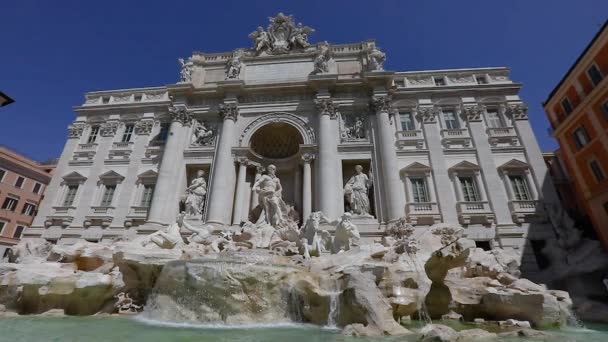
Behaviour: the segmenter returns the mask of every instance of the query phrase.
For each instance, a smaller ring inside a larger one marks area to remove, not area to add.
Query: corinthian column
[[[207,222],[212,223],[229,225],[231,222],[231,218],[236,175],[232,155],[232,146],[234,141],[235,129],[235,123],[238,117],[238,103],[220,104],[219,113],[223,121],[222,127],[216,152],[213,161],[213,172],[211,181],[208,211]]]
[[[153,224],[166,225],[174,221],[179,209],[179,196],[182,190],[181,186],[185,172],[185,166],[183,160],[183,148],[187,137],[188,128],[191,124],[192,120],[192,114],[183,106],[169,106],[169,112],[172,120],[165,144],[164,151],[160,165],[158,176],[148,217],[148,222]]]
[[[233,225],[237,225],[241,223],[242,219],[244,206],[245,188],[246,184],[245,183],[246,179],[247,167],[249,162],[247,158],[238,158],[237,162],[239,166],[238,171],[238,175],[236,189],[236,195],[234,203],[234,209],[232,223]]]
[[[371,102],[371,106],[376,114],[377,126],[378,134],[376,135],[377,141],[377,150],[379,153],[381,163],[380,167],[382,175],[382,187],[384,190],[385,205],[387,217],[384,220],[389,222],[396,220],[405,215],[405,197],[397,163],[397,157],[395,149],[395,137],[390,116],[391,106],[391,98],[388,96],[374,96]]]
[[[315,156],[307,153],[302,155],[303,165],[303,170],[302,193],[302,215],[303,219],[302,222],[306,222],[312,211],[312,190],[311,167],[311,163]]]
[[[339,206],[343,203],[340,192],[341,186],[338,175],[341,168],[337,150],[338,135],[337,124],[338,108],[329,97],[318,97],[315,101],[319,113],[318,130],[318,145],[317,168],[317,174],[319,178],[316,183],[317,187],[318,210],[322,211],[326,216],[332,219],[336,219],[340,214],[340,210]]]

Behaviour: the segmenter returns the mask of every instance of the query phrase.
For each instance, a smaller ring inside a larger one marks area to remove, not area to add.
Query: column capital
[[[339,105],[334,103],[333,99],[331,98],[318,98],[314,100],[317,109],[321,115],[329,115],[331,120],[332,119],[336,119],[339,113]]]
[[[514,104],[506,105],[505,112],[512,117],[513,120],[528,120],[528,108],[526,104],[521,103],[519,104]]]
[[[416,117],[420,122],[425,123],[435,123],[440,110],[438,107],[432,106],[428,106],[426,107],[420,107],[416,108],[413,112]]]
[[[110,137],[115,135],[119,126],[119,121],[108,121],[100,125],[100,135],[104,137]]]
[[[69,125],[67,129],[68,131],[68,139],[79,138],[81,137],[83,133],[86,126],[86,124],[82,122],[75,122],[70,125]]]
[[[185,106],[181,105],[180,106],[170,105],[168,108],[169,113],[171,117],[171,121],[174,122],[179,122],[183,124],[181,125],[187,126],[191,125],[191,122],[193,118],[192,114]]]
[[[476,105],[464,106],[464,105],[460,107],[462,117],[468,122],[481,122],[482,120],[482,116],[485,111],[485,106],[483,105]]]
[[[138,135],[150,135],[155,122],[153,118],[149,118],[151,119],[144,119],[139,121],[135,123],[134,130],[135,134]]]
[[[303,153],[301,156],[302,161],[305,163],[310,163],[316,158],[315,154],[311,153]]]
[[[248,158],[244,157],[237,157],[236,156],[235,161],[241,165],[247,166],[250,165],[250,160]]]
[[[392,99],[393,98],[389,95],[376,95],[371,97],[370,103],[370,107],[374,112],[378,113],[383,112],[387,112],[390,114],[394,114],[394,111],[391,103]]]
[[[222,103],[220,104],[219,105],[219,113],[220,117],[224,120],[232,120],[235,122],[237,121],[239,114],[238,104],[236,103]]]

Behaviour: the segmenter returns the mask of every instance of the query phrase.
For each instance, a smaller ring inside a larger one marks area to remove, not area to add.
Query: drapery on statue
[[[373,46],[368,48],[367,55],[368,71],[384,71],[384,64],[386,60],[386,54],[379,50],[377,47]]]
[[[370,177],[363,173],[363,167],[360,165],[356,165],[355,170],[356,174],[351,177],[344,187],[345,196],[350,206],[350,212],[357,215],[367,216],[371,216],[370,203],[368,195],[369,189],[372,184],[370,172]]]
[[[197,121],[195,125],[194,132],[194,140],[191,145],[200,146],[208,146],[213,144],[215,136],[214,132],[211,128],[207,127],[206,121]]]
[[[202,218],[202,214],[204,203],[205,198],[207,191],[207,184],[204,178],[205,171],[199,169],[195,178],[191,181],[190,186],[186,189],[187,195],[185,202],[186,211],[187,217],[198,218]]]
[[[270,37],[268,33],[260,26],[259,26],[256,31],[255,31],[248,35],[250,39],[254,40],[254,48],[256,52],[260,52],[262,49],[266,48],[271,49],[272,47]]]
[[[231,59],[228,61],[226,66],[227,70],[226,75],[226,79],[238,79],[241,71],[242,65],[243,50],[242,49],[238,49],[234,51],[234,52]]]
[[[178,83],[191,83],[192,81],[193,64],[191,60],[186,61],[182,58],[178,59],[181,67],[180,72],[180,82]]]
[[[282,199],[282,187],[279,179],[275,174],[277,168],[273,165],[269,165],[266,169],[266,174],[262,175],[255,183],[253,186],[253,190],[259,195],[259,200],[262,211],[256,223],[257,224],[266,223],[275,228],[282,228],[288,221],[288,214],[289,208]]]

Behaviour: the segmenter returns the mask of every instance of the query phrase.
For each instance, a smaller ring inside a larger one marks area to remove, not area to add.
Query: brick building
[[[580,203],[591,221],[600,240],[608,249],[608,20],[545,101],[544,108],[554,131],[553,135],[560,145],[560,155],[563,159],[565,168],[574,186],[574,201]]]
[[[0,255],[4,256],[10,247],[18,242],[25,228],[31,224],[47,185],[50,181],[53,165],[45,164],[40,164],[4,147],[0,147]]]

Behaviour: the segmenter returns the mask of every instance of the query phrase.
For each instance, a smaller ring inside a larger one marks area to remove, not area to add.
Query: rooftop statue
[[[178,59],[181,67],[180,72],[180,79],[179,83],[192,83],[193,62],[190,60],[185,61],[182,57]]]
[[[367,63],[368,71],[384,71],[384,64],[386,60],[386,54],[379,50],[377,47],[373,46],[368,48],[367,55]]]
[[[292,16],[288,16],[280,13],[273,17],[269,17],[269,24],[266,31],[260,26],[253,32],[248,37],[253,40],[253,48],[258,55],[263,51],[273,54],[278,54],[287,53],[294,49],[304,49],[310,46],[307,40],[309,34],[315,30],[307,26],[303,26],[300,22],[296,26]]]

